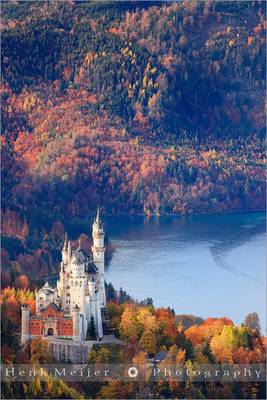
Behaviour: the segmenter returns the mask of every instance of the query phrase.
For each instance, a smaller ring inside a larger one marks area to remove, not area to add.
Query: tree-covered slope
[[[265,74],[265,37],[264,2],[186,2],[146,6],[145,2],[76,3],[46,2],[19,4],[5,3],[3,9],[3,29],[2,43],[4,79],[17,94],[27,85],[31,87],[39,82],[60,81],[60,88],[62,92],[73,84],[80,85],[82,80],[87,90],[97,94],[97,106],[108,111],[112,116],[117,115],[131,125],[142,115],[147,121],[150,128],[163,136],[173,134],[178,137],[189,133],[205,136],[210,133],[215,136],[244,136],[264,128],[263,101]],[[255,122],[255,112],[259,114]]]
[[[3,2],[2,7],[2,143],[3,231],[6,244],[12,237],[23,241],[26,251],[40,245],[45,233],[50,232],[54,223],[67,221],[77,217],[84,217],[99,204],[109,213],[177,213],[210,212],[265,208],[264,102],[265,66],[265,2],[250,1],[244,2],[223,1],[139,2],[42,2]]]

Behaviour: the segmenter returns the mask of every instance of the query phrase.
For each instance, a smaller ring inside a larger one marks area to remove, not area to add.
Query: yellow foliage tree
[[[130,306],[126,306],[124,311],[122,314],[119,330],[122,337],[128,340],[135,339],[137,338],[137,326],[136,315],[136,311],[135,307]]]
[[[149,329],[146,329],[143,333],[140,339],[140,344],[143,350],[145,350],[149,355],[153,355],[156,353],[157,349],[157,344],[156,337],[154,333],[154,332]]]

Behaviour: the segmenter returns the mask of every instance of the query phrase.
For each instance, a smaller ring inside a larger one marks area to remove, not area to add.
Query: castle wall
[[[39,336],[43,335],[44,332],[43,327],[43,323],[42,319],[38,319],[34,318],[35,319],[30,319],[29,328],[29,334],[32,336]]]
[[[73,323],[71,318],[57,318],[49,317],[51,318],[43,317],[31,317],[29,324],[29,334],[31,337],[38,336],[48,336],[48,329],[51,328],[53,329],[53,336],[66,337],[72,337],[73,333]]]
[[[63,317],[63,311],[60,311],[56,310],[52,307],[48,307],[47,309],[40,312],[41,317],[51,317],[55,318],[55,317],[59,318]]]
[[[78,343],[72,342],[68,340],[55,340],[50,340],[50,348],[54,358],[60,362],[70,362],[74,364],[82,364],[88,362],[88,355],[92,348],[93,344],[92,342],[82,342]]]
[[[58,332],[59,330],[59,336],[64,337],[68,337],[68,336],[72,337],[73,333],[73,324],[72,319],[63,319],[59,321],[59,327]]]

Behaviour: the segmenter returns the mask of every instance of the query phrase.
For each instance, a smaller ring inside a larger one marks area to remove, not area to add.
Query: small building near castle
[[[100,339],[103,337],[103,329],[102,316],[106,306],[105,284],[104,277],[104,256],[105,252],[104,241],[104,232],[98,209],[97,215],[94,221],[92,232],[93,239],[92,254],[87,255],[80,246],[74,251],[66,234],[62,252],[62,261],[60,265],[60,272],[56,287],[51,287],[48,282],[37,292],[36,299],[36,314],[31,316],[27,305],[21,305],[22,314],[21,342],[26,343],[29,339],[39,336],[54,339],[58,343],[62,343],[57,339],[69,339],[76,342],[74,343],[85,341],[89,327],[94,325],[97,338]]]

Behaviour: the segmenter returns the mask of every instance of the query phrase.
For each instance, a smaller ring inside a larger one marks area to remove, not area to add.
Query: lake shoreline
[[[258,209],[242,210],[234,210],[213,212],[181,213],[174,213],[150,214],[138,213],[134,214],[126,213],[118,213],[114,214],[110,213],[102,213],[100,214],[104,217],[122,217],[120,216],[129,217],[169,217],[190,216],[201,216],[205,215],[210,216],[236,214],[243,214],[262,213],[266,213],[266,208],[262,209]],[[95,214],[90,214],[93,218]]]

